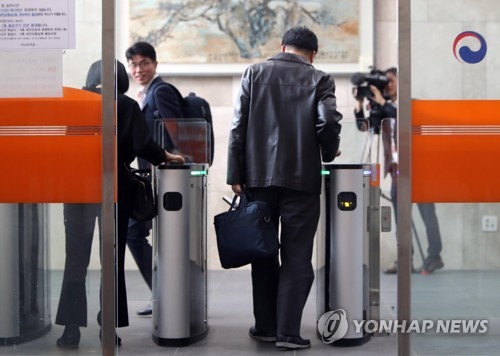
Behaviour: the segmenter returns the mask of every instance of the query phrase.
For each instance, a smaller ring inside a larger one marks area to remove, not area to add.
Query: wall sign
[[[5,0],[0,3],[0,49],[75,49],[75,0]]]
[[[453,51],[454,55],[459,61],[471,64],[475,64],[481,62],[485,58],[487,50],[487,45],[485,39],[479,33],[472,31],[466,31],[459,34],[455,39],[453,45]],[[479,48],[474,51],[464,42],[472,39],[474,42],[479,42]]]

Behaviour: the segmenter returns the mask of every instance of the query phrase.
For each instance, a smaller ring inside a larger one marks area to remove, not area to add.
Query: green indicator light
[[[205,170],[199,170],[197,171],[191,171],[191,176],[203,176],[207,174],[207,171]]]
[[[321,173],[321,175],[325,176],[326,175],[330,175],[330,171],[326,170],[322,170]]]

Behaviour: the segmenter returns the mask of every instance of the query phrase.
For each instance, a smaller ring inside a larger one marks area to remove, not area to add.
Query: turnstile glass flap
[[[158,119],[155,123],[155,141],[163,147],[171,152],[180,152],[186,159],[186,163],[207,163],[211,164],[213,159],[213,143],[211,139],[211,127],[209,123],[203,119],[192,119]]]

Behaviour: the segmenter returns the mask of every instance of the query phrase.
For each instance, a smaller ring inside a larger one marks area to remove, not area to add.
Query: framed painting
[[[373,0],[167,0],[128,0],[127,17],[129,22],[123,27],[125,35],[121,39],[121,47],[127,47],[138,41],[145,41],[150,43],[156,48],[159,65],[158,72],[184,75],[230,75],[241,74],[248,65],[269,58],[280,50],[281,38],[288,28],[298,25],[305,25],[317,34],[319,41],[319,50],[314,63],[315,67],[331,73],[349,73],[368,70],[373,63]]]

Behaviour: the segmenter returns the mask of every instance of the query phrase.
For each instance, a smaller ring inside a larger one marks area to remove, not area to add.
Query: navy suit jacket
[[[181,102],[177,93],[160,77],[156,77],[151,83],[146,94],[145,100],[145,104],[142,109],[145,118],[151,135],[154,135],[155,131],[155,121],[158,119],[163,119],[182,118]],[[164,148],[171,152],[175,150],[175,146],[167,131],[166,143]],[[141,169],[145,168],[149,168],[149,163],[139,158],[139,166]]]
[[[153,133],[153,125],[155,120],[158,119],[182,118],[181,104],[177,93],[167,84],[164,81],[161,77],[157,77],[151,82],[147,94],[146,92],[145,104],[142,110],[146,120],[150,126],[150,132]]]

